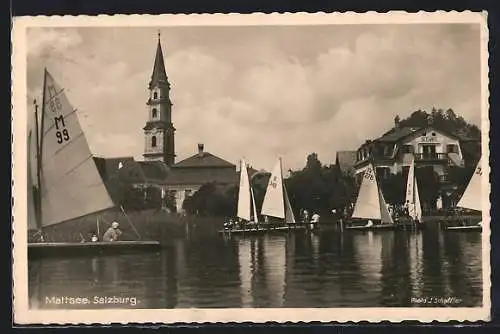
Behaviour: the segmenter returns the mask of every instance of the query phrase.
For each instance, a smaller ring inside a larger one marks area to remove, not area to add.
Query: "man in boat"
[[[373,221],[370,219],[369,219],[366,225],[366,227],[369,227],[373,226]]]
[[[317,225],[318,224],[320,219],[320,215],[318,213],[314,213],[312,217],[311,222],[310,224],[312,229],[314,229]]]
[[[120,237],[122,233],[120,229],[119,228],[119,223],[115,221],[113,221],[111,227],[104,233],[103,237],[103,241],[108,242],[110,242],[117,241]]]

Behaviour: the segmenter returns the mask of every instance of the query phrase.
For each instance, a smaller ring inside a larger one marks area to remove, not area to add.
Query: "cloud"
[[[243,156],[258,168],[272,168],[277,156],[281,155],[287,168],[302,168],[308,153],[317,152],[324,163],[333,163],[336,150],[355,149],[364,141],[378,136],[391,127],[395,114],[405,117],[418,108],[452,107],[467,120],[480,123],[479,31],[466,25],[429,25],[403,25],[295,27],[182,27],[162,29],[162,41],[168,77],[171,83],[171,93],[178,160],[196,153],[196,144],[203,141],[207,150],[234,163]],[[33,29],[28,34],[28,104],[41,93],[43,67],[47,66],[55,78],[66,90],[71,101],[79,110],[80,119],[94,153],[101,155],[132,155],[140,158],[144,145],[143,128],[147,115],[147,84],[150,78],[156,45],[156,29],[127,28]]]

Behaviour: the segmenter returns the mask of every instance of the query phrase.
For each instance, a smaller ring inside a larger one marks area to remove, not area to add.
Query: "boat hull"
[[[126,253],[149,252],[159,251],[161,247],[160,243],[156,241],[118,241],[114,242],[86,242],[82,243],[70,242],[40,243],[28,243],[28,258],[47,257],[87,256],[106,255],[112,255]]]
[[[393,224],[378,224],[380,225],[364,226],[348,226],[345,228],[346,230],[363,231],[383,230],[395,230],[396,228],[397,227]]]
[[[236,234],[255,235],[271,233],[276,232],[287,232],[302,231],[307,230],[305,226],[300,225],[298,226],[282,226],[265,228],[261,227],[257,228],[239,229],[229,229],[219,230],[219,233],[229,235]]]
[[[405,230],[409,231],[414,230],[421,230],[425,228],[425,225],[422,223],[417,224],[403,223],[396,223],[394,224],[375,224],[370,226],[362,225],[353,225],[345,227],[346,230],[362,231],[366,231],[399,230]]]
[[[475,231],[479,232],[482,231],[482,226],[476,225],[471,225],[469,226],[449,226],[444,228],[445,231],[469,232],[473,232]]]

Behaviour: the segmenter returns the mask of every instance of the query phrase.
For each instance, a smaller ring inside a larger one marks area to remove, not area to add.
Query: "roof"
[[[118,171],[121,163],[123,168],[126,165],[134,164],[135,162],[134,158],[130,156],[124,157],[118,157],[110,158],[98,157],[94,157],[94,161],[99,172],[99,173],[104,181],[108,180],[111,177]]]
[[[207,168],[172,168],[165,181],[166,184],[171,185],[200,185],[208,183],[225,184],[237,184],[239,181],[239,173],[237,173],[235,169]]]
[[[394,142],[398,141],[419,130],[423,128],[421,127],[402,127],[400,128],[394,128],[377,139],[376,140],[376,141],[387,142]]]
[[[336,163],[338,164],[340,169],[342,173],[352,173],[354,169],[354,166],[357,160],[357,152],[355,151],[337,151]]]
[[[166,178],[168,176],[169,170],[168,166],[162,161],[139,161],[138,163],[142,171],[144,178],[149,181],[156,181],[163,182]]]
[[[94,157],[97,168],[102,178],[106,182],[116,177],[121,181],[127,183],[144,183],[146,182],[163,183],[169,171],[168,165],[161,161],[135,161],[133,157],[124,157],[110,158]]]
[[[149,84],[150,89],[158,84],[168,84],[168,78],[166,73],[163,54],[160,40],[160,36],[158,33],[158,40],[156,53],[153,70],[150,83]]]
[[[221,168],[219,167],[233,168],[237,167],[231,163],[208,152],[200,152],[177,163],[172,166],[174,169],[179,168],[197,168],[216,167]]]

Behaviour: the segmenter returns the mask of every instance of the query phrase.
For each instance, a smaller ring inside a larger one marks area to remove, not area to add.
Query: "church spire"
[[[158,40],[156,53],[153,70],[150,83],[149,84],[150,89],[160,84],[168,84],[168,79],[166,73],[163,54],[161,44],[160,37],[160,33],[158,30]]]

